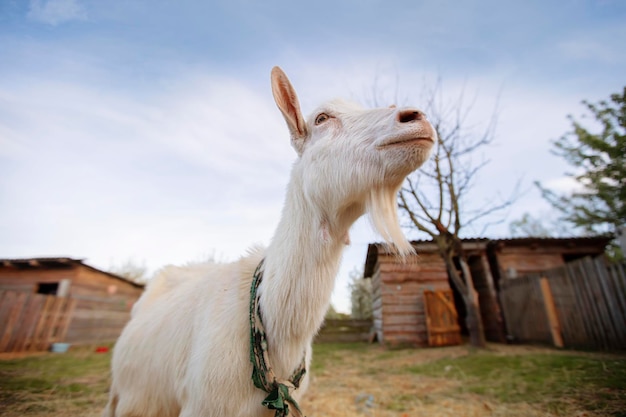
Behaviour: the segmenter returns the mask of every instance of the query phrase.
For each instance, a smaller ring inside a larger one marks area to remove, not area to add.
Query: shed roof
[[[479,249],[509,247],[531,246],[538,247],[550,247],[561,246],[569,248],[577,246],[596,246],[604,249],[609,242],[613,239],[613,235],[601,235],[599,236],[575,237],[531,237],[500,239],[478,238],[467,238],[461,239],[465,249]],[[384,243],[373,243],[368,245],[368,248],[364,271],[364,277],[371,276],[379,253],[389,253],[388,245]],[[412,246],[418,250],[431,252],[437,250],[436,243],[432,240],[415,240],[411,242]]]
[[[45,268],[69,268],[77,266],[83,266],[94,271],[101,273],[130,284],[138,288],[144,288],[144,284],[137,283],[119,275],[93,267],[83,262],[85,260],[66,257],[40,257],[38,258],[3,259],[0,259],[0,268],[32,269]]]

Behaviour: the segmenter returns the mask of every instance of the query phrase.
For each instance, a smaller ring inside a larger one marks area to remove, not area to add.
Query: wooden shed
[[[412,244],[418,253],[404,263],[386,250],[384,244],[375,243],[369,245],[363,276],[372,278],[374,327],[378,341],[390,345],[437,346],[460,343],[462,334],[467,334],[465,322],[465,308],[461,298],[452,285],[444,263],[433,241],[413,241]],[[478,293],[486,339],[497,342],[506,342],[506,329],[498,296],[499,282],[503,279],[512,279],[523,274],[542,271],[582,257],[601,255],[611,238],[603,236],[582,238],[530,238],[491,240],[482,238],[463,240],[463,248],[467,256],[475,288]]]
[[[492,267],[492,271],[497,284],[500,279],[512,279],[530,273],[543,271],[561,266],[568,262],[588,256],[595,257],[604,253],[606,247],[611,240],[612,236],[596,236],[594,237],[566,238],[526,238],[491,240],[488,244],[488,254]]]
[[[460,331],[446,269],[432,243],[432,250],[421,250],[418,256],[412,256],[404,262],[388,252],[383,244],[369,244],[364,276],[372,278],[373,300],[373,320],[377,340],[388,345],[415,345],[426,346],[438,340],[439,345],[460,344]],[[441,323],[428,323],[426,298],[440,301],[441,309],[438,319]],[[439,325],[439,335],[429,338],[428,324]]]
[[[52,342],[65,342],[73,344],[94,343],[115,340],[130,317],[130,308],[143,292],[143,285],[128,280],[122,277],[87,265],[81,259],[63,258],[32,258],[30,259],[0,259],[0,351],[39,350],[44,349]]]

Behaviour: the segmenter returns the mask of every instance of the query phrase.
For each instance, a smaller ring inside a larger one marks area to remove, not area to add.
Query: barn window
[[[37,287],[37,293],[40,294],[52,295],[56,295],[59,287],[59,283],[57,282],[53,282],[55,283],[39,283]]]

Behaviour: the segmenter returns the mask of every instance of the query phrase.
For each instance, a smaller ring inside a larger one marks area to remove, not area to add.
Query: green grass
[[[357,394],[350,391],[362,378],[382,382],[375,386],[389,390],[377,395],[376,400],[381,409],[396,413],[410,412],[416,404],[444,404],[450,400],[462,405],[467,399],[478,398],[492,404],[517,404],[526,403],[557,416],[571,415],[570,410],[584,410],[607,416],[626,417],[626,356],[517,348],[505,346],[492,350],[477,351],[463,346],[449,348],[388,350],[380,346],[357,343],[353,344],[315,344],[311,372],[317,379],[317,395],[331,395],[336,389],[347,389],[351,397]],[[109,379],[110,354],[94,353],[93,347],[73,348],[66,354],[48,354],[18,359],[0,360],[0,414],[4,417],[30,416],[34,417],[97,416],[106,402]],[[405,383],[412,379],[416,382],[423,381],[430,389],[423,392]],[[394,378],[405,382],[402,390],[393,389]],[[352,382],[342,378],[350,376]],[[326,377],[327,385],[321,382]]]
[[[559,415],[567,415],[572,406],[607,416],[626,417],[626,356],[547,350],[538,353],[538,350],[521,351],[515,347],[500,349],[507,353],[490,350],[477,350],[466,347],[461,353],[457,347],[447,353],[446,348],[438,350],[441,354],[439,359],[423,360],[421,353],[438,351],[428,349],[422,350],[416,349],[386,350],[371,345],[359,344],[319,344],[315,346],[312,368],[313,373],[328,372],[348,366],[359,367],[359,374],[365,376],[404,375],[409,374],[440,381],[446,388],[435,398],[428,395],[417,398],[415,392],[411,395],[401,392],[394,393],[387,398],[386,409],[399,412],[405,411],[416,400],[425,403],[448,398],[455,398],[461,401],[468,396],[476,396],[502,404],[526,403],[536,405],[541,409]],[[412,358],[416,359],[413,365],[405,366]]]
[[[10,410],[16,415],[43,415],[54,412],[60,408],[75,407],[79,408],[88,407],[106,400],[106,392],[109,381],[109,372],[110,354],[94,354],[92,348],[72,348],[69,353],[59,354],[48,354],[17,359],[0,360],[0,415],[4,415]]]
[[[310,371],[313,373],[323,372],[324,370],[329,369],[338,364],[342,361],[345,354],[352,354],[356,355],[371,350],[371,345],[363,343],[319,343],[314,345],[314,353]]]
[[[430,363],[409,367],[407,371],[420,375],[439,378],[451,378],[460,382],[456,393],[471,393],[494,399],[502,403],[513,403],[517,402],[540,403],[549,411],[559,411],[572,401],[576,402],[586,409],[599,412],[607,412],[615,416],[626,416],[626,360],[622,358],[607,358],[587,356],[578,356],[566,353],[511,355],[497,355],[487,352],[478,352],[452,359],[443,359]]]

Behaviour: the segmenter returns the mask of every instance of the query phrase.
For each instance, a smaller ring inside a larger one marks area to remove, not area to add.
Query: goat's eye
[[[328,114],[324,113],[320,113],[316,118],[315,121],[315,125],[318,125],[327,121],[330,117]]]

